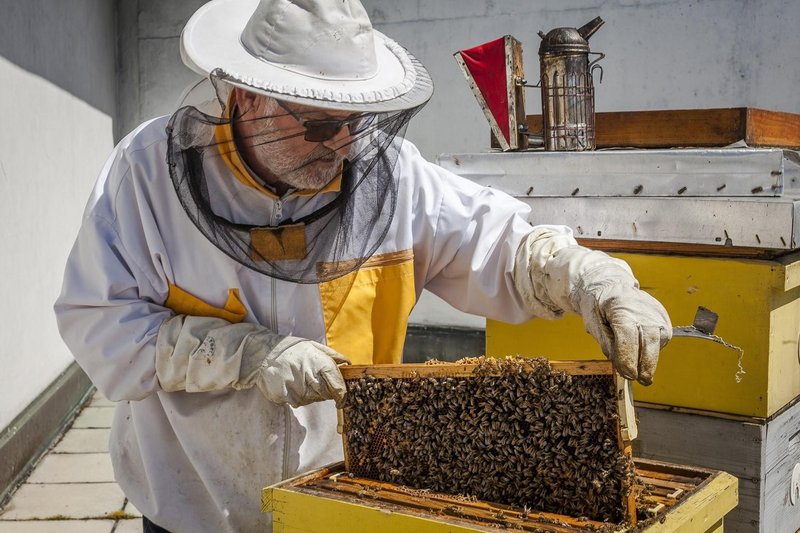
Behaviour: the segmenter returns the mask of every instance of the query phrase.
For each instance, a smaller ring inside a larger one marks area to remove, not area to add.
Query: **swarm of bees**
[[[612,376],[579,376],[553,370],[546,359],[507,359],[475,358],[459,362],[478,364],[472,377],[433,377],[379,378],[368,376],[348,381],[344,408],[347,467],[353,475],[416,488],[467,496],[515,507],[616,523],[625,521],[624,498],[631,490],[634,474],[632,460],[620,451],[617,434],[615,388]]]

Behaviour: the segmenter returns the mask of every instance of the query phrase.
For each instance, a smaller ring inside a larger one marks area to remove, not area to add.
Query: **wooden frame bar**
[[[477,364],[426,364],[390,364],[368,365],[346,365],[339,368],[345,380],[358,379],[367,376],[378,378],[404,378],[427,377],[473,377]],[[554,371],[560,371],[572,375],[612,375],[614,372],[612,362],[603,360],[594,360],[590,361],[548,361]]]

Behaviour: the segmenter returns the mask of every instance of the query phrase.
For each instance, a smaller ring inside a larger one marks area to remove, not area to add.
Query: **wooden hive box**
[[[743,140],[750,147],[769,147],[800,148],[800,115],[791,113],[744,107],[734,108],[600,112],[595,115],[597,148],[632,147],[640,148],[707,147],[725,146]],[[536,133],[543,130],[542,115],[527,115],[526,120],[529,131]]]
[[[533,513],[579,518],[585,523],[636,523],[631,446],[618,416],[619,385],[609,361],[549,362],[543,359],[504,359],[478,358],[476,362],[410,365],[363,365],[342,368],[348,389],[343,409],[345,470],[356,478],[369,479],[417,490],[445,493],[465,501],[491,502],[522,516]]]
[[[618,528],[606,523],[551,514],[526,512],[522,509],[425,491],[413,491],[399,485],[350,476],[340,463],[262,489],[262,512],[272,513],[274,533],[302,532],[307,533],[351,533],[355,531],[374,531],[384,533],[448,533],[493,532],[501,530],[542,532],[632,531],[652,533],[680,532],[691,533],[721,533],[725,515],[737,504],[737,479],[726,473],[637,459],[635,465],[637,480],[640,519],[637,526],[624,525]]]
[[[800,531],[800,399],[766,420],[749,417],[720,417],[687,410],[665,408],[651,404],[637,406],[636,413],[639,423],[640,435],[634,443],[635,456],[725,471],[739,478],[739,503],[726,517],[726,532],[750,532],[767,533]]]

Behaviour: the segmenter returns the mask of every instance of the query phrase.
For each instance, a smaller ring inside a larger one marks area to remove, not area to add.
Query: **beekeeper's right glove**
[[[598,342],[604,354],[611,359],[617,371],[625,378],[637,380],[645,386],[652,383],[660,351],[672,337],[672,326],[666,310],[655,298],[641,290],[629,266],[624,261],[578,245],[569,231],[554,226],[537,226],[522,242],[517,252],[513,275],[516,288],[529,309],[538,316],[557,319],[565,312],[574,312],[581,316],[585,328]]]
[[[295,407],[318,401],[332,399],[340,406],[346,390],[345,384],[337,365],[349,362],[346,358],[327,346],[305,339],[275,334],[263,326],[247,323],[232,324],[219,318],[178,315],[165,321],[159,330],[156,347],[156,373],[163,391],[202,392],[229,388],[246,389],[257,386],[270,401]]]

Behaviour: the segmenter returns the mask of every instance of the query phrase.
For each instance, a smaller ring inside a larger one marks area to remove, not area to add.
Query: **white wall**
[[[0,261],[0,319],[0,429],[5,427],[73,361],[57,331],[52,306],[60,290],[65,260],[78,229],[81,215],[93,182],[113,144],[115,24],[114,4],[107,0],[0,0],[0,182],[3,188],[0,197],[2,257]]]
[[[440,153],[482,151],[488,147],[488,127],[451,55],[455,52],[511,33],[523,43],[527,78],[534,84],[538,78],[538,31],[563,26],[579,27],[599,14],[607,22],[589,41],[593,50],[605,52],[603,81],[596,89],[597,111],[751,106],[800,113],[800,31],[800,3],[795,0],[495,0],[362,0],[376,27],[405,46],[429,68],[437,88],[432,100],[411,124],[407,135],[430,160]],[[124,0],[121,4],[121,27],[128,28],[121,57],[124,75],[120,89],[121,131],[128,131],[148,117],[171,111],[182,87],[195,77],[181,64],[177,44],[181,26],[202,0]],[[412,315],[412,322],[481,326],[482,320],[456,313],[436,298],[427,294]],[[528,113],[540,112],[539,95],[534,88],[527,92]]]

